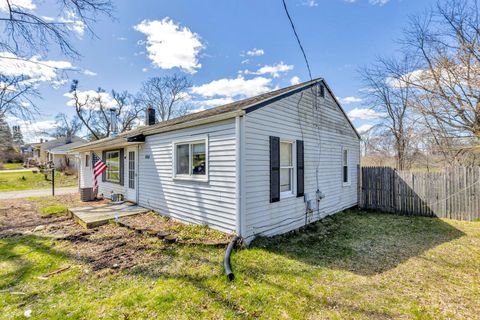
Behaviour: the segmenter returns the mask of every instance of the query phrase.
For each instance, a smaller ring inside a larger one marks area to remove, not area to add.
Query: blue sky
[[[204,1],[193,0],[153,1],[115,1],[114,21],[104,17],[92,26],[97,36],[93,38],[86,33],[82,34],[82,26],[72,23],[72,29],[78,34],[73,43],[82,56],[78,61],[72,61],[53,50],[38,59],[68,63],[77,71],[68,71],[62,76],[69,81],[47,78],[38,86],[44,98],[37,102],[42,114],[37,123],[37,127],[48,127],[56,113],[74,114],[73,107],[66,105],[69,99],[65,95],[72,79],[80,79],[80,90],[95,90],[98,86],[108,90],[126,90],[135,93],[147,78],[178,72],[184,72],[193,82],[192,99],[198,108],[238,99],[278,87],[284,87],[297,80],[305,81],[309,78],[306,67],[286,17],[280,0]],[[358,69],[373,62],[377,56],[394,56],[399,47],[396,43],[407,23],[409,15],[419,13],[433,4],[434,0],[286,0],[310,62],[313,76],[325,78],[347,112],[368,107],[363,104]],[[31,0],[38,12],[46,16],[56,17],[49,0],[40,2]],[[355,126],[360,127],[375,120],[368,118],[368,112],[357,111],[352,113]],[[246,95],[236,91],[239,87]]]

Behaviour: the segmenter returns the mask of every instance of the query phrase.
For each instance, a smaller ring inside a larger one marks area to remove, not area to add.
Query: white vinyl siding
[[[242,234],[249,241],[256,235],[272,235],[286,232],[304,225],[306,207],[303,197],[295,197],[281,198],[279,202],[269,203],[269,136],[278,136],[282,140],[304,140],[304,161],[305,171],[304,175],[305,195],[307,199],[314,199],[318,181],[318,188],[326,197],[320,201],[320,209],[306,216],[309,223],[357,204],[357,167],[359,160],[360,141],[348,121],[327,90],[325,90],[325,98],[317,98],[320,109],[318,113],[312,111],[314,102],[311,90],[306,89],[300,101],[301,94],[297,93],[247,114],[245,118],[245,185],[244,204],[245,223]],[[350,150],[350,164],[349,169],[350,186],[343,186],[342,175],[342,145]],[[318,166],[318,178],[316,176]]]
[[[140,149],[139,158],[139,204],[157,212],[188,223],[205,224],[222,231],[231,232],[235,230],[235,211],[236,207],[235,190],[237,171],[235,152],[235,123],[233,119],[195,127],[147,136],[145,143]],[[174,146],[186,142],[201,141],[205,139],[209,142],[206,144],[207,166],[206,175],[209,181],[204,181],[176,179],[174,175]]]

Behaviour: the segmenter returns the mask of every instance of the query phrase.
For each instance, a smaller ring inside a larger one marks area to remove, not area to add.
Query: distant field
[[[49,175],[48,180],[45,180],[44,174],[38,173],[35,174],[31,172],[16,172],[8,173],[4,172],[0,174],[0,192],[13,191],[33,189],[43,188],[47,188],[51,187],[51,178]],[[77,178],[74,176],[66,176],[61,173],[56,173],[55,178],[55,187],[69,187],[77,185]]]
[[[23,164],[21,163],[6,163],[1,165],[0,166],[1,167],[3,167],[3,169],[21,169],[23,168]]]

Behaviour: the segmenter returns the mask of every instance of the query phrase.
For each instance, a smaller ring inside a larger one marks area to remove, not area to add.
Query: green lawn
[[[24,172],[14,172],[10,173],[6,172],[0,172],[0,192],[32,189],[45,188],[51,188],[51,175],[48,176],[48,180],[45,180],[44,174],[40,173]],[[78,183],[78,179],[74,176],[67,176],[59,172],[55,173],[55,187],[67,187],[76,186]]]
[[[0,165],[0,169],[2,167],[5,169],[23,169],[23,163],[5,163]]]
[[[134,240],[141,244],[142,256],[156,256],[130,269],[92,271],[88,261],[81,260],[76,249],[82,242],[57,241],[36,235],[20,235],[0,236],[0,289],[12,291],[0,293],[0,313],[3,319],[22,318],[25,310],[31,310],[31,319],[220,319],[224,318],[261,319],[472,319],[479,317],[480,285],[480,223],[349,211],[336,215],[295,234],[256,241],[253,247],[235,252],[231,259],[236,278],[232,283],[226,282],[222,266],[224,248],[167,244],[143,235],[135,235]],[[68,270],[43,280],[38,276],[65,266],[72,266]],[[96,244],[102,239],[95,237]]]
[[[50,206],[42,207],[40,210],[41,215],[44,216],[55,215],[62,214],[66,213],[68,209],[66,206],[62,205],[54,205]]]

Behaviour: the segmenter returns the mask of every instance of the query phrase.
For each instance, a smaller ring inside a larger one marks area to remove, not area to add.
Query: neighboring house
[[[87,143],[87,141],[74,135],[72,138],[62,137],[48,141],[31,144],[33,155],[32,159],[43,166],[49,162],[53,162],[55,169],[74,168],[78,168],[78,153],[71,151],[72,148],[81,146]]]
[[[283,233],[356,205],[358,201],[358,180],[360,145],[360,137],[324,80],[316,79],[240,101],[159,123],[146,126],[108,138],[89,143],[73,150],[80,152],[80,188],[92,187],[91,153],[94,152],[104,159],[108,167],[99,181],[99,193],[109,198],[112,193],[122,193],[127,200],[184,222],[207,225],[226,232],[235,232],[250,242],[256,235],[271,235]],[[149,116],[152,112],[147,112],[147,123],[155,123]]]

